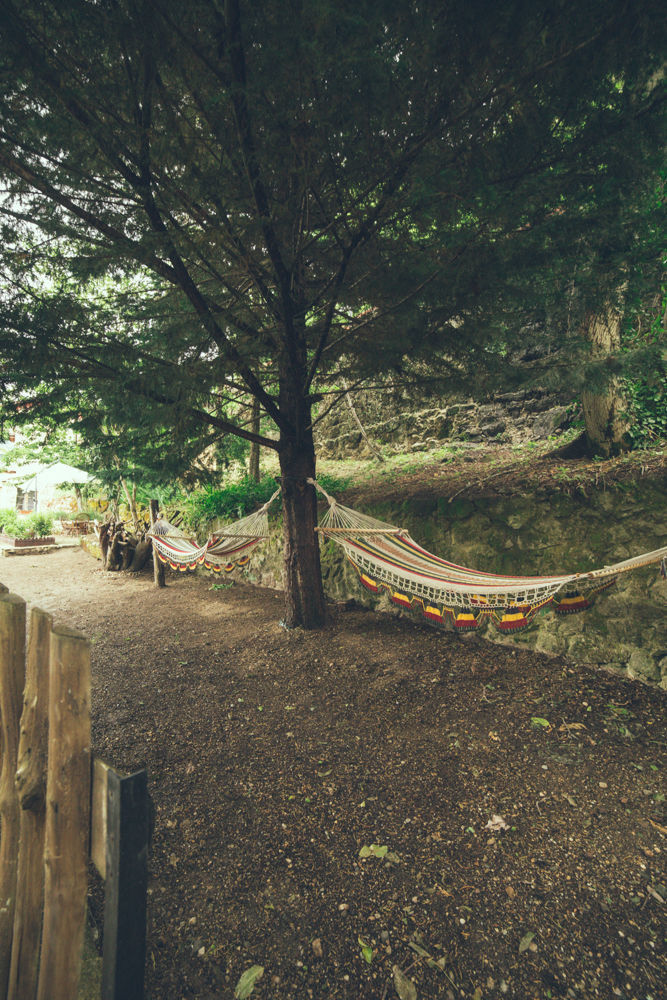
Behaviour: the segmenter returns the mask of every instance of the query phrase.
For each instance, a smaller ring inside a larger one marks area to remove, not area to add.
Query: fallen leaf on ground
[[[236,986],[234,995],[237,1000],[245,1000],[252,994],[254,987],[258,980],[262,978],[264,972],[264,968],[258,965],[254,965],[244,972]]]
[[[526,951],[530,946],[535,936],[535,932],[527,932],[522,938],[519,945],[519,950],[518,948],[520,954]]]
[[[417,991],[415,985],[402,971],[397,965],[393,965],[393,981],[396,992],[401,1000],[417,1000]]]
[[[371,964],[373,957],[373,951],[372,947],[368,944],[360,937],[358,937],[358,942],[361,948],[362,954],[365,960],[369,964]]]
[[[485,829],[492,831],[509,830],[509,825],[505,821],[501,815],[493,814],[491,818],[486,824]]]

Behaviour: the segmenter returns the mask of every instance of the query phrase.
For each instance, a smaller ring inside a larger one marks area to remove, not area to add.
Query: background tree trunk
[[[132,483],[132,491],[130,492],[124,479],[121,475],[120,480],[120,484],[125,495],[127,504],[130,511],[135,532],[139,532],[140,528],[140,524],[136,500],[136,483]]]
[[[301,627],[314,630],[325,623],[325,604],[320,561],[319,539],[315,530],[317,523],[317,501],[315,488],[306,479],[315,477],[315,456],[310,403],[305,397],[305,351],[302,366],[297,357],[285,362],[280,379],[280,409],[290,430],[281,430],[279,457],[281,473],[283,520],[285,613],[284,622],[287,628]]]
[[[380,462],[384,463],[384,458],[381,451],[370,439],[359,417],[358,413],[348,389],[348,385],[347,380],[343,378],[341,381],[344,389],[346,390],[345,397],[347,404],[356,425],[366,443],[373,454]]]
[[[309,629],[321,627],[325,620],[325,604],[321,574],[319,540],[315,529],[317,522],[317,505],[315,488],[305,481],[315,475],[314,449],[309,455],[306,448],[298,452],[282,451],[280,458],[282,481],[283,528],[285,590],[285,624],[288,628],[301,627]]]
[[[156,588],[161,588],[165,587],[165,569],[164,565],[159,559],[156,548],[151,544],[153,559],[154,584]],[[159,504],[157,499],[152,498],[149,505],[151,528],[153,527],[159,516]]]
[[[629,449],[626,433],[630,423],[625,415],[627,407],[620,379],[615,376],[610,379],[603,391],[597,392],[587,389],[582,392],[582,401],[589,452],[607,457]],[[591,351],[594,358],[600,359],[611,356],[621,348],[621,314],[610,305],[604,312],[591,315],[585,323],[584,332],[591,345]]]
[[[259,482],[260,478],[260,469],[259,465],[260,451],[259,443],[251,442],[249,460],[249,478],[255,482]],[[252,433],[259,435],[260,431],[260,405],[258,399],[253,399],[251,418],[251,429]]]

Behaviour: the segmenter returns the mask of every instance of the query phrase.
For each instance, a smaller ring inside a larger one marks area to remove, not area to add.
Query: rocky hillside
[[[320,457],[334,459],[371,457],[373,445],[388,453],[430,451],[449,440],[488,443],[516,444],[543,441],[569,427],[577,407],[561,398],[540,388],[503,393],[486,403],[467,401],[448,403],[431,399],[428,405],[420,408],[413,397],[394,393],[362,392],[354,395],[351,406],[342,401],[317,427],[316,447]]]

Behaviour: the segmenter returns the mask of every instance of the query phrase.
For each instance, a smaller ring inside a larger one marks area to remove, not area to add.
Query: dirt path
[[[156,807],[156,826],[150,868],[147,986],[153,1000],[230,998],[243,971],[255,964],[265,967],[252,998],[395,999],[391,968],[399,966],[424,998],[658,998],[666,971],[664,940],[666,834],[664,693],[543,657],[360,610],[340,611],[321,634],[281,629],[282,596],[242,584],[214,590],[208,577],[171,577],[165,592],[154,592],[150,578],[104,574],[82,551],[1,560],[0,581],[88,635],[93,643],[93,752],[128,770],[146,766]]]

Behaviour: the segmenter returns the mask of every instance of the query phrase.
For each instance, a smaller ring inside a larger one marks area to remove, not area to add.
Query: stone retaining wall
[[[354,403],[365,430],[373,443],[393,453],[434,450],[448,440],[514,444],[545,440],[570,426],[571,412],[563,401],[541,389],[515,391],[498,395],[490,403],[458,402],[415,409],[415,400],[379,401],[377,394],[363,392],[354,396]],[[320,458],[340,459],[345,457],[366,458],[372,454],[346,406],[340,405],[317,426],[317,451]]]
[[[363,511],[384,520],[405,527],[420,544],[445,558],[484,571],[528,575],[585,571],[667,545],[664,491],[659,485],[646,483],[630,491],[616,490],[575,497],[557,496],[539,501],[526,498],[468,500],[439,498],[409,502],[401,506],[378,505]],[[543,652],[562,655],[574,661],[616,669],[667,688],[667,584],[656,565],[622,576],[614,588],[599,597],[594,607],[583,614],[561,617],[550,611],[540,614],[527,630],[513,637],[501,636],[489,622],[484,635],[499,642],[532,647]],[[387,597],[376,598],[360,586],[355,573],[332,541],[323,542],[323,567],[326,595],[333,600],[356,599],[360,604],[397,614]],[[282,540],[280,525],[274,523],[270,540],[253,556],[248,579],[265,586],[281,586]]]

